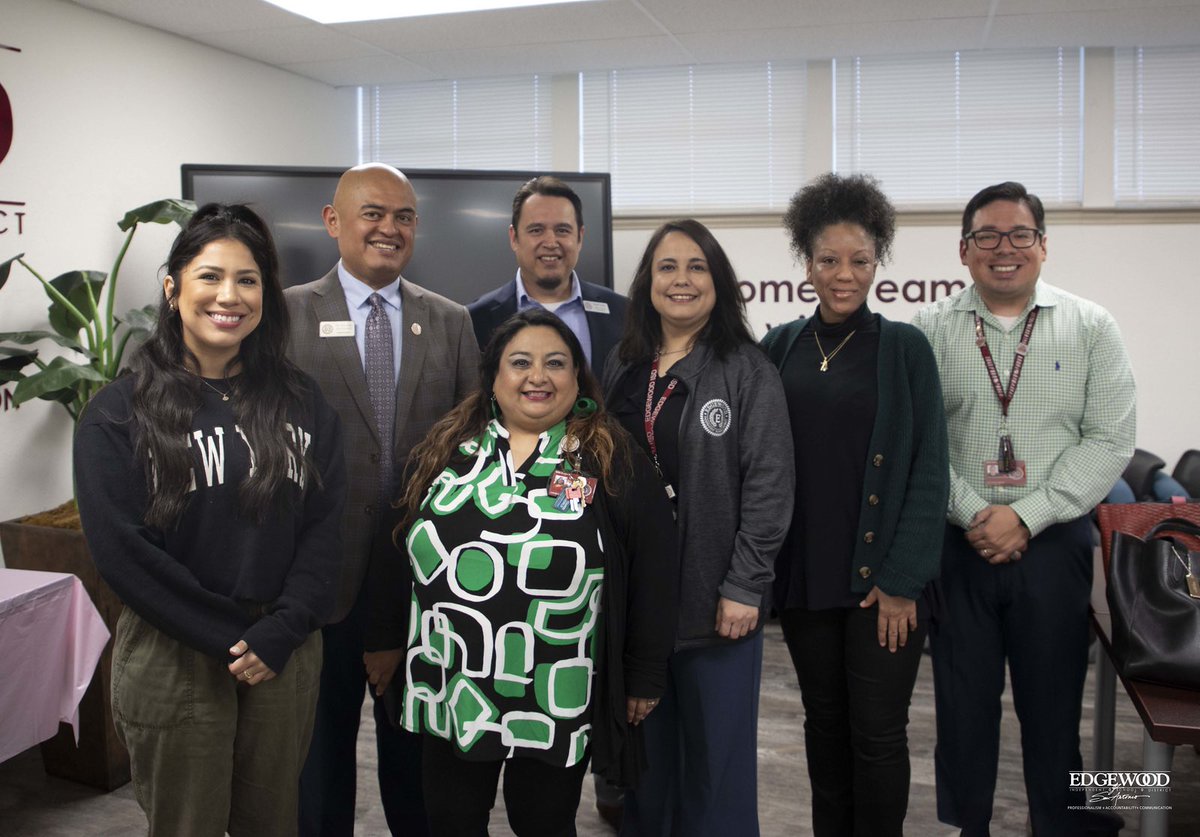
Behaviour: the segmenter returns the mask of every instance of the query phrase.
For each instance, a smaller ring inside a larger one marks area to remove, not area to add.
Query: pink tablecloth
[[[0,762],[5,760],[56,734],[60,721],[72,724],[78,740],[78,707],[110,635],[77,576],[66,574],[0,568]]]

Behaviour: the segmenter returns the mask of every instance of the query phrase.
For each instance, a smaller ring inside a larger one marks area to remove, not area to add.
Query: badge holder
[[[586,474],[582,468],[579,438],[571,434],[566,434],[562,439],[560,451],[564,456],[563,467],[555,469],[551,476],[548,488],[548,495],[555,498],[554,508],[560,511],[568,511],[581,512],[583,507],[590,504],[594,499],[597,481],[595,477]],[[576,454],[573,469],[567,455]]]

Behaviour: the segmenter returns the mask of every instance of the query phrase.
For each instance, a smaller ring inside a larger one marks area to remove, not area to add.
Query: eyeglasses
[[[1042,234],[1039,230],[1027,228],[1018,228],[1005,232],[990,230],[984,230],[974,231],[964,236],[964,240],[973,240],[978,248],[984,250],[993,250],[998,248],[1002,239],[1007,237],[1014,248],[1019,249],[1027,249],[1035,245],[1041,239]]]

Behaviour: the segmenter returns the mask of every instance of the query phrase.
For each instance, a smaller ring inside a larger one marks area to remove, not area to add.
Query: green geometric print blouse
[[[410,731],[435,735],[452,741],[465,759],[482,761],[527,756],[565,767],[576,765],[587,755],[603,571],[603,549],[592,506],[560,510],[546,490],[552,473],[564,463],[560,449],[566,422],[543,433],[529,459],[514,468],[505,429],[494,419],[480,437],[464,443],[430,488],[405,541],[414,577],[401,724]]]

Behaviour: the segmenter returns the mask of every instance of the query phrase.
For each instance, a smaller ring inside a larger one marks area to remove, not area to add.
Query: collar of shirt
[[[953,310],[980,314],[981,319],[999,327],[999,323],[995,318],[978,292],[977,286],[972,283],[969,287],[954,299]],[[1034,287],[1034,293],[1018,317],[1022,322],[1032,307],[1051,307],[1057,305],[1061,299],[1056,289],[1039,279]]]
[[[402,320],[403,314],[399,275],[392,283],[377,291],[355,277],[348,271],[340,260],[337,267],[339,279],[345,298],[350,318],[355,327],[355,341],[365,370],[365,341],[366,321],[371,309],[368,300],[372,293],[378,293],[383,298],[391,327],[392,337],[394,369],[397,379],[399,378],[402,343]]]
[[[519,268],[516,274],[515,282],[518,311],[523,311],[533,307],[545,307],[544,305],[531,297],[524,286]],[[572,271],[570,279],[571,283],[571,292],[567,299],[560,303],[556,309],[573,305],[582,306],[582,300],[581,285],[576,273]]]
[[[347,302],[347,306],[352,312],[357,308],[364,308],[369,311],[368,298],[374,293],[378,293],[391,308],[398,314],[401,310],[400,275],[388,285],[377,291],[355,277],[348,270],[340,260],[338,266],[338,276]],[[389,317],[393,316],[392,312],[388,311]]]

